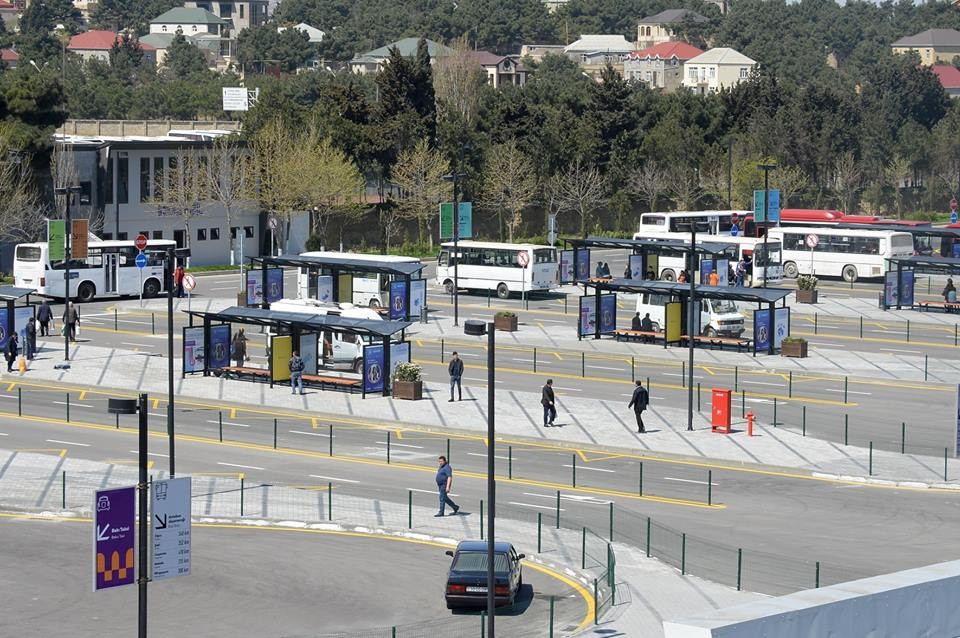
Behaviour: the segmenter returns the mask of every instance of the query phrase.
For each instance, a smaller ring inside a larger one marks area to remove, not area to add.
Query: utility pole
[[[758,168],[764,171],[764,182],[763,205],[764,216],[763,227],[763,238],[761,255],[763,262],[761,273],[763,276],[762,287],[767,288],[766,273],[766,265],[769,261],[767,255],[767,240],[769,224],[769,172],[776,169],[776,164],[758,164]],[[758,259],[754,259],[754,276],[756,276],[757,260]]]
[[[55,188],[55,194],[65,196],[65,224],[64,235],[65,249],[64,253],[65,261],[65,269],[64,273],[65,283],[65,293],[64,297],[65,313],[65,317],[69,310],[71,296],[70,293],[70,285],[71,273],[70,266],[72,258],[72,221],[70,204],[72,194],[81,192],[81,188],[78,184],[73,186],[61,187]],[[64,360],[69,362],[70,332],[65,326],[64,333]]]

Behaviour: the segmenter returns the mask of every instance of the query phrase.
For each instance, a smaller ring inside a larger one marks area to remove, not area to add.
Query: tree
[[[650,211],[655,211],[657,203],[668,187],[668,174],[664,167],[655,161],[648,161],[630,175],[628,184],[630,191],[636,194],[646,201]]]
[[[805,171],[798,166],[781,166],[776,169],[771,176],[774,187],[780,190],[780,204],[781,208],[787,208],[792,203],[794,198],[798,193],[802,193],[807,187],[809,183],[809,178]]]
[[[46,34],[52,31],[58,24],[62,24],[69,33],[76,34],[82,30],[82,15],[71,0],[35,0],[29,4],[20,17],[19,26],[21,32],[31,34]]]
[[[495,211],[500,229],[500,240],[503,241],[504,212],[507,214],[506,225],[508,232],[508,241],[512,243],[515,231],[519,228],[522,221],[522,212],[533,200],[536,195],[538,186],[535,170],[532,162],[518,148],[515,142],[511,141],[492,147],[488,153],[484,168],[480,204],[486,209]]]
[[[355,164],[340,150],[334,147],[329,138],[319,138],[315,131],[307,136],[306,170],[314,176],[308,186],[306,195],[308,202],[313,205],[312,232],[320,237],[325,246],[328,239],[327,234],[328,225],[332,218],[338,215],[358,217],[365,211],[355,205],[364,188],[365,182]]]
[[[898,219],[902,219],[903,193],[903,185],[913,174],[913,168],[907,158],[897,155],[885,166],[885,176],[890,187],[891,185],[894,208]]]
[[[209,67],[202,51],[196,46],[187,41],[182,32],[178,29],[177,33],[166,51],[163,63],[164,76],[175,78],[187,78],[195,75],[208,73]]]
[[[285,72],[293,73],[315,55],[315,48],[310,44],[308,36],[302,30],[289,28],[279,33],[275,24],[271,22],[260,26],[246,28],[239,33],[237,39],[237,59],[244,71],[249,72],[261,71],[268,66],[275,65]]]
[[[0,123],[0,236],[4,241],[13,243],[34,241],[41,236],[44,228],[44,212],[32,169],[32,155],[19,151],[14,141],[16,132],[10,123]]]
[[[554,175],[547,181],[548,197],[554,201],[558,211],[574,213],[578,216],[581,236],[586,237],[588,223],[594,211],[604,204],[606,189],[606,178],[595,168],[587,168],[579,158],[564,171]]]
[[[452,54],[438,58],[433,65],[432,83],[435,91],[439,117],[446,117],[452,114],[457,114],[461,122],[468,126],[474,124],[480,105],[481,94],[486,84],[486,74],[478,64],[469,46],[467,37],[463,36],[455,41]]]
[[[207,177],[209,175],[204,158],[197,153],[181,147],[169,160],[168,169],[165,179],[153,184],[154,196],[151,200],[158,205],[158,215],[166,214],[176,216],[184,228],[187,248],[191,246],[191,222],[203,213],[210,203]]]
[[[242,202],[250,199],[255,195],[250,155],[236,141],[227,135],[215,139],[212,145],[205,149],[203,167],[206,171],[205,181],[213,200],[221,204],[224,208],[229,236],[229,263],[234,266],[237,244],[233,231],[233,214]],[[244,232],[238,226],[237,233]],[[240,254],[241,263],[244,256]]]
[[[91,22],[98,28],[116,31],[127,28],[132,29],[138,35],[146,34],[149,29],[149,21],[172,8],[183,5],[182,0],[98,0],[93,6],[91,14]]]
[[[667,173],[667,189],[675,204],[676,210],[693,210],[702,193],[699,176],[696,170],[681,165],[677,165],[670,168]]]
[[[399,210],[403,217],[418,220],[418,241],[422,244],[426,233],[428,243],[432,248],[433,238],[429,223],[437,213],[437,205],[450,194],[450,187],[443,177],[449,173],[449,163],[440,153],[430,147],[426,139],[421,139],[413,148],[402,152],[391,170],[391,180],[400,190]]]
[[[933,173],[951,197],[960,199],[960,105],[955,104],[947,116],[936,125],[933,130]]]
[[[839,156],[834,163],[833,187],[838,199],[840,206],[846,213],[851,214],[855,213],[856,199],[857,195],[863,183],[863,179],[861,171],[852,152],[846,152]]]

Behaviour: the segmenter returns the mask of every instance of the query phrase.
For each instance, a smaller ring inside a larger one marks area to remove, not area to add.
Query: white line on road
[[[329,438],[329,434],[320,432],[310,432],[295,430],[291,430],[288,432],[297,434],[315,436],[325,437]],[[333,436],[336,438],[336,435]]]
[[[241,427],[249,427],[251,425],[238,423],[234,422],[224,421],[222,423],[225,425],[229,425]],[[217,420],[207,420],[207,423],[215,424],[219,424],[221,422]]]
[[[508,502],[508,504],[533,508],[542,509],[553,511],[557,511],[555,507],[544,506],[540,505],[524,503],[520,502]],[[567,511],[564,508],[560,508],[561,512]]]
[[[160,413],[148,412],[148,415],[151,416],[162,418],[166,418],[168,414],[164,413]]]
[[[62,444],[69,445],[73,445],[85,447],[90,447],[90,444],[60,440],[47,439],[46,442]]]
[[[223,466],[234,467],[246,469],[259,470],[263,471],[265,469],[262,467],[234,464],[222,462],[218,462],[217,464]]]
[[[0,436],[8,436],[8,434],[6,433],[0,433]]]
[[[424,493],[433,495],[437,495],[439,493],[436,491],[419,489],[415,488],[407,488],[408,490],[413,492]],[[451,496],[455,496],[456,495],[451,492],[447,494]]]
[[[901,353],[918,354],[922,354],[922,351],[910,350],[899,349],[885,348],[880,348],[881,351],[896,352]]]
[[[487,457],[487,454],[479,453],[467,453],[467,455],[480,457],[485,458]],[[497,459],[506,460],[510,460],[509,457],[499,456],[495,455],[494,458]]]
[[[592,496],[584,496],[578,495],[562,494],[560,499],[583,503],[594,504],[608,505],[610,501],[597,499]],[[528,493],[525,492],[524,495],[556,500],[556,494],[550,494]]]
[[[315,478],[327,480],[336,482],[353,483],[353,484],[360,483],[360,481],[328,476],[320,475],[312,475],[307,475],[311,478]]]
[[[90,405],[71,402],[68,404],[72,407],[93,408],[95,406]],[[55,401],[51,403],[62,405],[67,405],[67,402]]]
[[[585,367],[588,367],[594,369],[610,370],[623,372],[624,368],[613,367],[593,365],[589,365]]]
[[[121,345],[125,345],[139,347],[151,347],[156,344],[143,343],[123,342],[121,342]]]
[[[12,395],[10,395],[0,394],[0,397],[5,398],[9,398],[14,399],[19,397]]]
[[[614,470],[584,466],[579,466],[578,469],[582,469],[596,471],[611,473],[617,472]],[[562,466],[568,468],[574,467],[570,463]]]
[[[664,480],[668,480],[672,481],[692,483],[698,484],[707,485],[707,482],[705,481],[694,480],[670,477],[663,477]],[[719,485],[716,483],[711,483],[711,485],[715,486]]]
[[[148,456],[168,457],[169,455],[165,454],[152,452],[147,452]],[[137,450],[130,450],[129,452],[133,454],[137,454],[140,452]]]
[[[847,393],[851,394],[868,396],[872,396],[872,393],[867,392],[855,391],[847,391]],[[828,392],[843,393],[845,390],[827,388],[823,390]]]
[[[776,383],[757,381],[750,379],[743,379],[744,382],[748,381],[752,384],[758,385],[762,385],[778,387],[782,387],[784,384],[780,383]]]
[[[415,445],[409,444],[404,444],[393,442],[390,443],[391,447],[403,447],[412,448],[423,449],[424,446]],[[376,443],[383,445],[387,445],[386,441],[377,441]]]
[[[210,288],[210,291],[214,291],[233,290],[237,290],[237,288],[235,287],[218,287],[214,288]]]

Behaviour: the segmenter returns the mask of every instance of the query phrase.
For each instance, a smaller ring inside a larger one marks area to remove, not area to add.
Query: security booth
[[[313,315],[255,308],[233,307],[221,311],[186,311],[192,320],[199,319],[201,324],[184,329],[183,349],[184,373],[199,373],[230,378],[248,378],[273,384],[290,380],[288,363],[293,351],[299,351],[304,361],[303,381],[305,385],[353,391],[359,389],[365,398],[367,393],[381,392],[385,396],[389,395],[391,374],[399,363],[411,361],[410,342],[403,340],[395,341],[392,336],[410,327],[411,322],[348,318],[336,315]],[[263,368],[231,365],[232,339],[232,324],[261,326],[268,329],[268,368]],[[322,334],[329,331],[354,336],[363,344],[361,357],[353,372],[356,376],[332,375],[321,369],[324,359]]]
[[[960,310],[960,302],[915,300],[916,274],[937,274],[947,276],[960,276],[960,258],[916,255],[908,257],[886,259],[889,268],[885,274],[884,289],[880,296],[879,302],[882,309],[887,310],[893,307],[899,310],[903,307],[925,310],[932,308],[942,308],[947,311]]]
[[[16,332],[20,341],[20,347],[23,352],[26,335],[26,329],[29,322],[35,320],[35,307],[30,304],[29,296],[35,293],[36,289],[19,287],[4,284],[0,289],[0,301],[3,305],[0,309],[0,350],[5,351],[10,335]],[[22,305],[17,304],[22,298],[24,301]]]
[[[270,303],[284,298],[283,268],[296,268],[298,273],[297,297],[303,299],[315,299],[325,303],[349,303],[383,310],[391,319],[406,320],[413,316],[419,318],[426,307],[426,280],[420,276],[425,266],[419,259],[385,255],[372,255],[341,253],[310,253],[297,256],[270,256],[250,258],[250,269],[247,273],[245,305],[268,308]]]

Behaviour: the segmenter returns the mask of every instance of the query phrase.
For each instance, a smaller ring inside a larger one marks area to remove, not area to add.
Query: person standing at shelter
[[[645,433],[645,428],[642,417],[642,413],[646,408],[649,402],[649,396],[648,392],[643,386],[641,381],[638,379],[628,407],[634,410],[638,428],[638,433]]]
[[[553,426],[557,414],[555,404],[555,395],[552,387],[553,379],[548,379],[542,389],[541,403],[543,407],[543,417],[544,427]]]
[[[601,276],[605,278],[611,278],[611,274],[608,261],[602,264],[602,274]]]
[[[63,319],[65,333],[68,335],[70,341],[75,342],[77,327],[80,320],[79,312],[73,302],[70,302],[64,312]]]
[[[719,278],[718,274],[715,270],[710,272],[709,279],[709,286],[719,286]]]
[[[184,290],[183,285],[184,271],[182,265],[177,265],[174,271],[173,276],[174,283],[175,287],[175,293],[178,298],[182,298]]]
[[[48,301],[44,300],[41,305],[38,311],[37,318],[40,324],[40,336],[44,337],[49,335],[49,323],[53,318],[53,314]]]
[[[653,322],[650,317],[650,313],[648,311],[644,317],[641,321],[641,329],[643,332],[650,333],[654,332]],[[643,341],[647,343],[651,343],[654,341],[654,337],[648,334],[643,336]]]
[[[233,357],[236,363],[236,367],[243,367],[244,363],[247,359],[247,339],[245,336],[244,329],[240,328],[234,336],[233,339]]]
[[[632,319],[631,324],[631,330],[638,331],[642,330],[641,326],[642,322],[639,311],[635,315]]]
[[[745,257],[738,262],[736,267],[735,274],[735,283],[736,287],[743,287],[746,273],[746,262]]]
[[[628,263],[625,269],[623,277],[625,279],[632,279],[632,274],[631,269],[629,263]]]
[[[448,371],[450,378],[450,397],[449,402],[454,402],[454,388],[456,387],[458,394],[458,400],[462,400],[462,391],[461,380],[464,368],[463,361],[455,350],[452,354],[451,359],[448,365]]]
[[[36,327],[36,323],[32,318],[27,324],[25,334],[25,342],[24,346],[27,360],[33,360],[36,350],[36,340],[37,334]]]
[[[650,281],[656,280],[656,275],[652,267],[648,267],[645,277],[646,280],[652,280]]]
[[[452,469],[445,456],[438,456],[438,470],[436,475],[436,479],[439,495],[439,512],[434,517],[443,517],[445,514],[445,509],[446,505],[450,505],[453,510],[453,515],[457,514],[460,508],[457,504],[450,499],[449,494],[452,488]]]
[[[302,373],[305,368],[305,364],[303,360],[299,355],[298,351],[293,351],[292,355],[289,361],[288,365],[290,373],[291,389],[291,394],[304,394]]]
[[[5,351],[5,357],[7,361],[7,370],[10,374],[13,370],[13,364],[15,363],[19,353],[18,342],[18,336],[16,332],[13,332],[8,340]]]
[[[941,293],[945,301],[949,303],[955,303],[957,300],[957,292],[953,282],[952,278],[948,278],[945,287]]]

